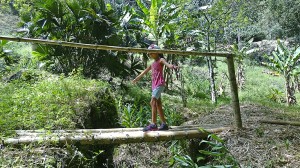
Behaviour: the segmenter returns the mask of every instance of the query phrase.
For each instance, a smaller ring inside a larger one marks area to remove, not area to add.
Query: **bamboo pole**
[[[272,124],[285,125],[300,126],[300,122],[287,121],[275,120],[260,120],[261,124],[262,123]]]
[[[141,48],[124,47],[112,46],[105,45],[89,44],[77,43],[62,41],[45,40],[41,39],[23,38],[10,37],[4,36],[0,36],[0,40],[5,40],[19,42],[28,42],[44,44],[53,45],[65,46],[70,47],[74,47],[91,49],[102,50],[119,51],[123,51],[135,53],[158,53],[169,54],[188,55],[209,56],[215,56],[222,57],[233,56],[233,54],[227,53],[207,53],[192,51],[188,51],[168,50],[156,50],[150,49],[152,50]]]
[[[230,130],[230,127],[220,127],[222,128],[207,129],[204,131],[193,129],[188,130],[188,129],[184,130],[174,131],[171,130],[167,131],[156,131],[144,132],[140,131],[118,132],[94,133],[82,135],[73,134],[65,135],[58,135],[60,134],[55,135],[35,136],[22,136],[15,138],[10,138],[3,140],[4,144],[16,145],[17,144],[26,144],[40,142],[44,141],[48,142],[65,143],[70,143],[93,144],[124,144],[131,143],[152,142],[185,139],[204,138],[210,133],[216,133],[221,132],[225,130]]]
[[[40,134],[55,133],[96,133],[115,132],[123,132],[138,131],[142,131],[142,128],[107,128],[103,129],[84,129],[66,130],[15,130],[16,134],[21,135],[21,134],[34,133]],[[172,130],[189,129],[210,128],[213,126],[211,125],[204,125],[206,126],[200,125],[186,125],[184,126],[170,126],[168,127]]]
[[[142,128],[137,128],[139,129],[128,129],[130,130],[122,129],[114,129],[116,130],[111,129],[87,130],[67,130],[69,131],[61,130],[56,130],[52,132],[29,132],[31,131],[27,132],[26,130],[17,130],[16,133],[19,136],[33,136],[52,135],[75,135],[73,134],[80,135],[98,134],[107,133],[119,132],[120,133],[127,132],[142,131]],[[193,127],[189,128],[172,128],[171,132],[172,131],[180,131],[193,130],[197,130],[201,127]]]
[[[110,129],[86,129],[66,130],[15,130],[17,136],[26,136],[30,137],[41,136],[63,136],[80,135],[84,135],[99,134],[106,133],[117,132],[121,133],[125,132],[142,131],[142,128],[114,128]],[[199,128],[207,129],[211,128],[211,126],[206,126],[206,128],[202,127],[199,125],[188,125],[186,126],[169,126],[169,129],[172,131],[178,131],[195,130],[199,130]]]
[[[235,71],[234,64],[234,60],[232,56],[228,56],[227,59],[228,69],[231,92],[232,102],[232,107],[234,112],[235,120],[235,124],[237,129],[241,129],[242,127],[242,122],[240,110],[240,107],[238,93],[238,87],[237,87]]]

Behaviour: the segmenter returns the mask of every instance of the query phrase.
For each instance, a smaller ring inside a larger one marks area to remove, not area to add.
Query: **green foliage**
[[[284,44],[280,42],[280,40],[277,41],[278,45],[275,52],[271,53],[274,55],[270,56],[266,56],[266,57],[270,62],[263,64],[265,65],[269,68],[277,71],[278,72],[282,73],[285,79],[286,85],[287,104],[289,105],[297,103],[296,102],[296,98],[294,95],[294,89],[292,85],[291,87],[291,78],[299,75],[300,73],[300,68],[298,64],[300,59],[300,47],[295,47],[294,49],[290,49],[284,46]]]
[[[18,63],[19,59],[19,58],[14,55],[11,50],[7,50],[6,47],[10,42],[5,40],[0,40],[0,70],[1,74],[8,72],[10,72],[12,67],[17,63]]]
[[[176,108],[172,104],[174,104],[174,102],[173,102],[170,104],[163,104],[164,108],[163,107],[164,111],[165,117],[167,121],[168,124],[171,125],[180,125],[184,122],[182,113]]]
[[[271,88],[270,91],[270,92],[267,96],[267,98],[273,101],[278,103],[282,103],[284,100],[284,92],[281,91],[275,88]]]
[[[292,49],[287,48],[279,39],[278,42],[277,40],[278,45],[275,52],[271,53],[274,55],[270,56],[266,56],[270,63],[265,63],[266,66],[277,71],[281,73],[286,77],[287,76],[291,76],[294,74],[296,75],[300,73],[299,68],[297,65],[298,62],[300,57],[300,47]]]
[[[209,93],[210,95],[209,88],[209,80],[207,79],[206,72],[205,72],[201,69],[194,67],[196,68],[186,68],[182,70],[185,77],[186,83],[185,82],[187,94],[195,98],[205,99],[209,99]]]
[[[125,93],[120,93],[123,97],[119,99],[118,104],[119,121],[122,126],[125,127],[129,128],[136,127],[143,127],[148,124],[151,119],[151,107],[149,103],[151,98],[151,93],[140,88],[130,86]],[[183,123],[183,118],[182,114],[178,111],[174,105],[173,106],[174,102],[164,101],[164,98],[162,98],[163,104],[163,108],[166,120],[167,120],[168,125],[179,125]],[[159,116],[157,119],[158,119],[159,122]]]
[[[254,39],[252,38],[241,48],[239,48],[238,44],[235,44],[232,46],[231,47],[233,54],[235,54],[236,57],[234,58],[236,59],[238,63],[242,63],[245,58],[247,58],[248,54],[247,55],[247,51],[249,48]]]
[[[85,122],[85,118],[92,109],[91,108],[98,107],[100,110],[113,111],[113,109],[105,109],[98,105],[96,105],[99,100],[98,94],[102,89],[105,95],[110,95],[105,91],[107,87],[105,83],[94,80],[86,80],[76,76],[67,78],[50,75],[46,73],[28,72],[24,72],[20,80],[16,80],[10,83],[3,83],[0,88],[0,115],[2,119],[0,122],[0,127],[2,136],[6,131],[18,129],[74,129]],[[23,78],[26,81],[31,80],[35,82],[22,82]],[[106,96],[100,96],[104,99]],[[112,103],[111,100],[106,100]]]
[[[208,150],[200,150],[199,152],[205,156],[208,157],[212,157],[212,161],[210,162],[215,163],[210,167],[224,167],[222,168],[231,167],[238,167],[239,165],[238,163],[231,154],[227,148],[223,140],[216,135],[215,134],[211,134],[207,137],[211,141],[203,140],[200,142],[203,143],[208,144],[209,148]],[[196,160],[201,160],[206,159],[201,156]]]
[[[151,3],[149,9],[146,5],[145,6],[146,2],[142,0],[136,0],[137,4],[139,7],[139,9],[130,11],[131,15],[133,16],[129,22],[130,23],[134,23],[134,21],[139,20],[139,24],[142,24],[144,33],[152,40],[157,42],[160,40],[165,41],[160,37],[166,36],[171,29],[176,27],[177,20],[176,19],[178,16],[182,7],[179,1],[167,1],[155,0],[151,1]]]
[[[139,101],[134,101],[134,104],[128,104],[130,103],[125,104],[121,101],[119,101],[118,109],[120,118],[120,124],[125,127],[127,128],[142,127],[148,124],[150,119],[151,119],[151,108],[149,104],[146,105],[135,103]],[[166,120],[169,125],[179,125],[183,123],[183,119],[182,114],[177,111],[169,105],[163,105],[164,107],[164,112]]]
[[[103,0],[82,1],[78,0],[61,1],[59,0],[48,0],[44,1],[40,0],[36,0],[33,5],[33,9],[30,17],[22,15],[23,26],[29,25],[29,33],[30,37],[38,38],[43,37],[44,39],[59,40],[83,43],[112,45],[117,46],[122,45],[122,28],[119,27],[118,18],[114,13],[113,9],[106,5]],[[59,46],[50,46],[40,45],[36,47],[34,54],[39,61],[46,61],[46,65],[52,72],[69,74],[74,69],[83,68],[83,75],[89,77],[95,78],[99,77],[99,72],[101,72],[105,75],[109,72],[111,76],[120,76],[125,77],[132,74],[130,70],[134,68],[134,71],[139,68],[136,63],[134,66],[128,66],[127,62],[128,55],[121,52],[114,52],[86,49],[65,47]]]
[[[181,167],[188,168],[199,168],[202,166],[198,166],[197,163],[194,162],[189,155],[186,155],[182,156],[177,154],[177,155],[174,156],[175,160],[178,162]]]
[[[120,124],[125,127],[128,128],[142,127],[148,124],[149,119],[151,119],[151,110],[149,106],[134,104],[125,104],[121,101],[119,101],[119,105],[118,109],[120,117]]]
[[[268,7],[270,11],[272,14],[273,18],[277,18],[276,19],[279,24],[283,29],[285,35],[288,36],[295,36],[299,35],[299,27],[297,26],[300,20],[299,19],[299,10],[300,4],[298,1],[288,0],[267,0]]]
[[[174,160],[170,160],[172,165],[176,164],[173,162],[175,162],[181,166],[179,167],[196,168],[221,168],[238,167],[239,165],[238,163],[230,153],[226,146],[225,145],[224,141],[216,135],[214,134],[209,134],[207,138],[210,140],[203,140],[202,139],[201,144],[206,144],[207,148],[204,149],[199,151],[201,155],[197,158],[197,161],[201,161],[206,159],[209,158],[209,163],[205,165],[200,165],[193,160],[189,155],[184,154],[183,150],[182,149],[177,147],[177,152],[174,156]]]

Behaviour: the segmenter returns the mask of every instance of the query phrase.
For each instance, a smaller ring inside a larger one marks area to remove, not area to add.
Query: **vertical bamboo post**
[[[239,129],[243,128],[242,127],[242,123],[240,109],[239,99],[238,94],[238,90],[236,80],[235,70],[234,65],[234,60],[232,55],[228,55],[230,56],[227,56],[227,60],[229,76],[230,86],[231,90],[232,104],[233,112],[234,110],[235,120],[236,128]]]

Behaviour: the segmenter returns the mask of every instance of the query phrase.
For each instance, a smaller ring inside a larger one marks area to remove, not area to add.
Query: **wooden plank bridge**
[[[170,126],[171,129],[166,131],[155,131],[143,132],[141,128],[125,128],[103,129],[89,129],[67,130],[54,130],[50,131],[44,130],[16,130],[16,137],[2,140],[3,145],[8,145],[25,144],[41,142],[62,143],[60,144],[66,143],[95,144],[123,144],[132,143],[151,142],[164,141],[184,139],[206,138],[209,133],[217,133],[231,129],[230,127],[210,128],[204,129],[197,125],[190,126]]]

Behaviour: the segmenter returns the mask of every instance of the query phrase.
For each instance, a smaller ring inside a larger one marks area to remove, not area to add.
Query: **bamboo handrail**
[[[123,51],[135,53],[157,53],[168,54],[189,55],[208,56],[227,57],[234,56],[234,54],[228,53],[218,53],[190,51],[169,50],[158,50],[150,49],[152,50],[141,48],[124,47],[114,46],[103,45],[91,44],[87,44],[70,42],[62,41],[46,40],[40,39],[24,38],[14,37],[0,36],[0,40],[5,40],[19,42],[28,42],[46,44],[51,45],[55,45],[71,47],[75,47],[91,49],[102,50],[119,51]]]
[[[9,144],[11,145],[22,144],[26,144],[44,141],[48,142],[65,143],[70,143],[93,144],[119,144],[136,143],[147,142],[166,141],[171,140],[186,139],[203,138],[207,137],[208,133],[218,133],[226,130],[230,130],[230,127],[225,127],[209,129],[205,129],[205,131],[201,131],[198,126],[197,129],[192,127],[191,128],[181,129],[177,128],[178,130],[159,131],[141,132],[140,127],[138,131],[133,131],[129,129],[128,131],[124,128],[125,131],[119,132],[120,129],[114,129],[118,131],[108,132],[101,132],[101,129],[97,129],[97,131],[93,131],[89,133],[76,133],[76,131],[73,133],[62,133],[64,134],[56,133],[47,135],[43,134],[33,134],[25,135],[14,138],[9,138],[2,141],[5,145]]]

